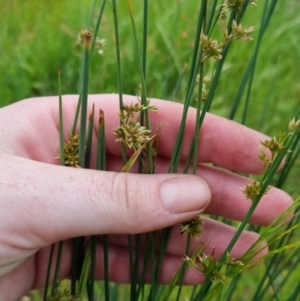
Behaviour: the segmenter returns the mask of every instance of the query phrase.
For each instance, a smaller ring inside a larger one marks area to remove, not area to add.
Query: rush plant
[[[280,290],[292,274],[283,280],[278,276],[292,261],[298,270],[300,266],[299,255],[296,251],[300,243],[295,234],[299,225],[299,199],[295,199],[294,205],[270,226],[263,228],[249,226],[249,220],[264,194],[268,193],[270,185],[281,187],[286,180],[299,155],[300,147],[300,106],[298,106],[286,129],[270,140],[262,141],[260,158],[264,165],[264,172],[260,177],[248,176],[253,178],[253,183],[240,188],[246,197],[240,202],[250,202],[251,206],[242,222],[238,223],[236,233],[219,260],[214,259],[214,253],[207,254],[201,249],[194,254],[190,254],[190,241],[202,235],[202,225],[205,219],[201,216],[180,224],[178,230],[187,240],[181,267],[170,284],[166,286],[159,285],[159,276],[171,229],[162,229],[159,252],[155,252],[154,245],[157,239],[157,232],[146,234],[146,246],[143,251],[141,247],[141,235],[128,235],[130,266],[130,284],[126,287],[110,283],[108,266],[109,254],[108,235],[103,235],[104,271],[104,282],[98,282],[95,278],[97,236],[75,238],[73,246],[72,271],[70,285],[62,284],[58,278],[63,242],[53,245],[49,262],[50,268],[54,252],[58,252],[54,283],[50,285],[48,276],[45,285],[43,301],[86,300],[90,301],[103,300],[194,300],[234,300],[235,288],[243,285],[242,276],[253,271],[258,263],[255,259],[266,241],[270,244],[271,250],[265,257],[264,270],[253,291],[253,300],[262,300],[265,296],[277,298]],[[170,93],[177,100],[183,103],[182,117],[168,170],[169,173],[178,173],[187,116],[190,107],[194,106],[197,111],[193,139],[183,172],[187,174],[192,165],[192,172],[196,175],[199,136],[206,113],[210,111],[223,75],[229,53],[235,43],[255,43],[254,48],[237,89],[236,96],[229,109],[229,119],[236,119],[238,113],[242,112],[241,123],[246,123],[257,61],[260,49],[263,45],[263,38],[278,1],[228,0],[203,0],[195,4],[194,13],[196,17],[193,46],[189,51],[190,62],[177,75],[176,83]],[[147,79],[151,70],[147,69],[148,39],[148,29],[152,19],[149,13],[149,5],[161,5],[143,0],[142,11],[137,12],[135,1],[126,0],[128,21],[131,27],[132,35],[125,38],[133,44],[135,69],[139,79],[136,83],[138,94],[136,103],[128,104],[123,103],[124,86],[123,82],[122,47],[120,39],[120,19],[118,14],[121,3],[115,0],[111,0],[112,14],[110,27],[114,29],[115,66],[118,76],[119,111],[120,123],[114,130],[116,142],[121,144],[122,150],[123,167],[120,172],[130,172],[134,164],[138,165],[138,173],[154,174],[160,129],[150,129],[150,112],[157,113],[157,108],[153,106],[147,92]],[[60,154],[55,154],[63,165],[73,168],[91,168],[92,136],[94,120],[98,120],[96,151],[97,155],[96,169],[106,171],[105,131],[105,112],[88,111],[89,80],[96,74],[90,74],[91,59],[93,55],[114,55],[105,51],[107,42],[100,38],[102,21],[108,2],[103,0],[100,6],[94,1],[92,15],[87,28],[79,32],[78,43],[82,45],[83,56],[81,72],[79,78],[79,93],[77,110],[72,129],[64,129],[62,106],[63,98],[62,94],[63,86],[59,76],[60,135]],[[241,233],[249,227],[261,234],[260,240],[239,260],[232,258],[230,254]],[[204,284],[188,288],[183,287],[184,274],[188,268],[195,268],[205,276]],[[263,6],[260,24],[245,24],[245,15],[250,15],[257,5]],[[289,300],[295,300],[300,292],[299,284],[290,289]],[[174,10],[177,15],[187,1],[174,1]],[[151,265],[150,285],[146,284],[146,272]],[[166,69],[176,71],[176,63],[174,59],[174,66],[171,61]],[[68,141],[63,141],[63,130],[69,131]],[[292,212],[296,213],[294,219],[286,224],[287,218]],[[185,91],[184,96],[178,99],[177,94],[179,90]],[[139,263],[139,256],[143,256],[143,265]],[[167,88],[169,79],[167,73],[165,81]],[[277,171],[283,163],[283,167],[277,176]],[[75,130],[79,121],[79,131]]]

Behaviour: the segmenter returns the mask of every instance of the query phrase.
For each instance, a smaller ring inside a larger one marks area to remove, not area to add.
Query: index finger
[[[260,149],[260,141],[267,139],[265,135],[229,120],[207,113],[200,133],[198,153],[198,162],[209,163],[238,172],[251,173],[261,173],[263,165],[258,156]],[[22,121],[14,122],[13,130],[6,134],[6,148],[12,149],[14,154],[19,155],[29,154],[26,156],[35,160],[52,163],[59,163],[52,157],[59,152],[58,125],[58,97],[47,97],[38,99],[32,99],[2,109],[4,122],[11,122],[11,116],[15,116],[18,111],[22,112]],[[158,149],[158,154],[163,157],[170,158],[174,147],[182,115],[183,108],[182,104],[155,99],[149,101],[159,109],[157,113],[150,113],[150,121],[153,132],[161,125],[161,130]],[[94,102],[96,113],[100,108],[104,111],[106,123],[106,145],[108,153],[117,156],[121,156],[121,144],[116,141],[113,131],[120,123],[118,114],[119,110],[119,98],[117,94],[89,95],[89,113]],[[196,117],[196,110],[190,107],[185,128],[181,157],[182,162],[186,159],[194,136]],[[65,137],[72,126],[78,99],[78,95],[63,96],[63,105]],[[137,97],[124,95],[123,99],[125,103],[137,102]],[[32,143],[38,143],[43,148],[32,153]],[[97,132],[98,121],[95,117],[95,127],[94,136]]]
[[[263,164],[258,155],[260,151],[260,141],[268,139],[265,135],[235,122],[212,114],[207,113],[202,126],[200,134],[198,152],[198,161],[202,163],[209,163],[238,172],[250,173],[254,174],[262,172]],[[158,150],[158,154],[170,158],[173,151],[179,128],[182,115],[183,108],[182,104],[155,99],[151,99],[150,103],[158,108],[158,112],[154,113],[150,112],[150,119],[152,131],[156,129],[160,126],[160,136]],[[196,119],[196,109],[190,108],[188,114],[185,129],[181,154],[181,160],[186,161],[194,135]],[[110,115],[107,121],[108,136],[118,124],[116,124],[109,108],[106,108]],[[114,139],[108,139],[107,144],[110,153],[118,156],[119,150],[116,146]],[[136,102],[136,98],[131,96],[125,96],[123,101],[130,102]],[[112,95],[102,96],[106,97],[109,104],[113,102]],[[114,104],[115,108],[118,105]]]

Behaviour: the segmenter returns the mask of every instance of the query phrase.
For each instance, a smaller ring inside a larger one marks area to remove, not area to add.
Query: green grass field
[[[63,0],[57,1],[26,1],[0,0],[1,17],[0,22],[0,107],[23,99],[36,96],[57,95],[57,72],[61,69],[63,90],[64,94],[78,94],[79,77],[81,65],[81,48],[75,44],[78,32],[89,27],[88,23],[93,1],[84,0],[80,1]],[[280,129],[284,130],[300,103],[300,2],[296,0],[279,1],[269,27],[264,37],[257,64],[246,121],[246,125],[274,136]],[[196,1],[157,0],[149,2],[149,26],[146,79],[148,96],[170,100],[183,101],[187,78],[184,74],[184,68],[190,61],[198,7]],[[98,36],[107,40],[104,55],[92,54],[90,93],[118,93],[117,71],[111,1],[108,2]],[[228,117],[235,96],[243,73],[255,46],[255,42],[241,42],[232,45],[211,109],[212,113]],[[124,94],[137,94],[140,82],[136,64],[134,45],[126,1],[119,1],[119,12]],[[247,272],[237,286],[234,300],[240,300],[246,294],[251,296],[257,284],[257,277],[265,271],[263,265],[258,268]],[[298,158],[284,188],[291,194],[299,197],[300,161]],[[253,25],[259,27],[263,4],[267,0],[258,1],[258,7],[248,11],[243,24],[247,27]],[[285,266],[281,272],[282,279],[289,273],[295,274],[281,291],[279,300],[285,300],[291,293],[291,285],[298,281],[297,272]],[[143,17],[141,13],[141,1],[133,0],[135,18],[138,32],[141,32]],[[234,117],[236,121],[241,122],[242,106]],[[178,85],[176,96],[172,92]],[[291,263],[300,261],[296,257]],[[254,41],[257,33],[253,33]],[[182,80],[178,86],[181,76]]]
[[[93,1],[83,1],[75,6],[73,1],[63,0],[56,4],[52,1],[42,2],[34,0],[29,2],[1,0],[0,7],[2,14],[0,22],[0,68],[1,106],[24,98],[43,95],[52,95],[57,93],[57,71],[61,68],[64,93],[77,93],[81,54],[80,47],[76,46],[76,37],[79,31],[88,27],[88,21]],[[279,1],[277,8],[265,37],[258,62],[251,100],[251,113],[248,118],[249,125],[271,133],[276,126],[282,126],[290,117],[299,101],[300,81],[298,66],[300,59],[300,39],[299,35],[300,17],[298,13],[300,5],[298,1],[291,1],[287,4]],[[149,6],[149,29],[147,67],[147,84],[149,96],[170,99],[172,91],[185,64],[189,63],[195,29],[196,12],[197,8],[192,2],[183,1],[177,12],[176,1],[167,1],[152,1]],[[114,33],[111,21],[111,3],[108,2],[99,35],[107,40],[107,47],[103,56],[94,55],[92,65],[92,81],[90,87],[91,93],[117,92],[117,79],[114,43]],[[212,111],[226,116],[228,108],[234,96],[244,68],[254,47],[254,43],[237,43],[231,51],[214,104]],[[131,28],[125,1],[119,4],[120,28],[124,85],[125,93],[136,94],[139,80],[134,59],[134,51]],[[248,12],[244,26],[258,26],[263,5],[259,3],[259,7]],[[135,1],[134,10],[138,27],[142,25],[142,16],[139,12],[139,1]],[[264,110],[267,101],[269,114],[262,121],[260,112]],[[176,99],[180,101],[185,91],[177,93]],[[167,83],[165,79],[167,75],[170,79]]]

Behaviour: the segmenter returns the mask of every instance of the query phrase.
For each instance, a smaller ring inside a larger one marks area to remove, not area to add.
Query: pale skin
[[[110,241],[110,277],[112,281],[129,282],[128,251],[126,234],[142,233],[174,225],[160,277],[162,283],[170,282],[181,263],[185,248],[185,238],[180,235],[177,224],[197,216],[202,212],[223,216],[235,220],[242,220],[250,206],[240,188],[251,181],[229,171],[258,174],[262,171],[262,163],[258,157],[260,141],[268,138],[262,134],[233,122],[210,114],[206,116],[199,141],[198,166],[197,176],[167,174],[168,163],[175,140],[182,111],[182,105],[159,100],[150,100],[159,109],[157,114],[151,113],[151,128],[156,129],[161,122],[161,133],[156,171],[157,175],[143,175],[119,173],[122,167],[120,146],[113,135],[113,130],[118,124],[118,95],[94,95],[89,97],[90,109],[93,102],[97,113],[100,108],[104,111],[106,124],[107,167],[110,172],[59,167],[59,160],[55,158],[59,151],[58,110],[58,97],[49,97],[22,101],[0,110],[0,230],[0,295],[3,300],[16,300],[31,289],[44,286],[50,247],[52,243],[65,240],[61,272],[61,279],[70,275],[71,238],[96,234],[112,234]],[[227,225],[205,218],[203,237],[192,241],[192,253],[205,244],[205,252],[210,254],[214,248],[214,257],[219,258],[235,233],[235,229]],[[267,225],[287,209],[292,203],[291,197],[283,191],[273,188],[263,198],[251,219],[252,224]],[[64,96],[63,102],[65,138],[71,128],[78,96]],[[231,253],[234,258],[240,258],[258,238],[258,234],[244,231]],[[182,163],[186,158],[194,131],[195,111],[190,109],[182,152]],[[185,278],[187,284],[200,283],[205,278],[198,272],[189,269]],[[103,278],[101,240],[99,240],[97,277]],[[124,100],[128,103],[137,101],[135,97],[126,96]],[[209,162],[224,169],[204,165]],[[95,152],[91,158],[95,162]],[[260,255],[267,253],[265,248]],[[95,138],[97,125],[95,121]]]

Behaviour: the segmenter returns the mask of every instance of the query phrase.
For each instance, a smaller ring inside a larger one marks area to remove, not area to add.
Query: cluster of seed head
[[[249,28],[245,28],[240,24],[239,24],[233,19],[231,29],[231,33],[224,32],[223,37],[223,41],[219,42],[210,38],[206,35],[202,35],[201,39],[202,47],[202,57],[201,62],[204,62],[210,58],[214,58],[216,60],[222,60],[222,52],[225,46],[232,41],[237,40],[252,41],[250,35],[255,29],[255,27],[251,26]]]
[[[103,55],[105,48],[106,44],[106,40],[105,39],[101,39],[97,37],[95,40],[95,45],[94,43],[95,50],[99,53],[97,54]],[[90,30],[81,30],[77,36],[77,44],[80,45],[84,46],[86,37],[87,35],[90,36],[92,35],[92,31]]]
[[[136,150],[138,149],[148,142],[153,138],[150,137],[151,131],[146,128],[139,123],[131,120],[127,121],[129,122],[123,124],[116,129],[114,131],[115,136],[117,137],[116,141],[118,141],[122,143],[131,149]]]
[[[220,271],[223,266],[244,266],[243,262],[235,260],[229,253],[227,253],[225,261],[223,262],[216,261],[214,258],[214,249],[211,255],[204,254],[195,256],[191,258],[187,256],[183,259],[187,264],[189,268],[195,268],[201,272],[209,281],[216,283],[223,283],[228,280],[228,276],[224,273]]]
[[[157,111],[157,108],[149,104],[144,106],[139,102],[137,103],[123,106],[123,110],[119,113],[120,119],[120,125],[114,130],[114,134],[116,137],[116,141],[120,142],[125,146],[135,151],[144,146],[144,145],[152,140],[151,134],[151,130],[140,124],[139,119],[140,121],[140,116],[143,111],[148,110],[155,112]]]
[[[253,182],[248,184],[242,188],[242,192],[243,192],[247,199],[248,200],[254,201],[261,193],[262,185],[261,183],[257,181],[253,181]],[[269,189],[268,187],[264,192],[263,194],[267,194],[267,193]]]
[[[180,232],[182,236],[187,235],[185,234],[189,235],[194,238],[200,237],[203,233],[203,223],[199,216],[195,218],[179,224]]]
[[[226,19],[229,12],[234,11],[237,13],[241,13],[240,12],[244,3],[244,0],[224,0],[222,4],[221,3],[221,8],[219,5],[218,9],[222,9],[220,11],[220,16],[222,19]],[[252,0],[249,2],[249,6],[252,7],[257,6],[257,0]]]
[[[151,130],[147,128],[140,123],[141,114],[146,110],[154,112],[158,112],[156,106],[152,106],[148,100],[146,105],[142,105],[139,98],[137,103],[132,103],[129,105],[124,104],[122,111],[119,112],[120,121],[120,125],[114,130],[114,134],[116,137],[116,141],[121,142],[123,146],[133,150],[133,151],[142,150],[140,158],[142,165],[142,173],[148,173],[148,160],[149,154],[148,149],[144,146],[149,143],[151,144],[151,157],[156,157],[156,150],[152,146],[153,140],[153,136],[151,136]]]
[[[223,59],[222,58],[222,46],[217,42],[219,41],[211,39],[206,35],[202,35],[201,41],[202,43],[202,62],[211,57],[212,57],[217,60]]]
[[[64,152],[65,162],[65,166],[80,168],[79,161],[79,136],[78,134],[76,135],[71,132],[69,132],[68,139],[68,141],[64,143]],[[61,158],[59,154],[57,158]]]
[[[236,24],[238,23],[234,20],[233,19],[232,26],[232,33],[227,36],[226,39],[235,40],[240,40],[251,41],[253,40],[249,35],[256,30],[254,26],[251,26],[247,28],[243,28],[241,24]]]

